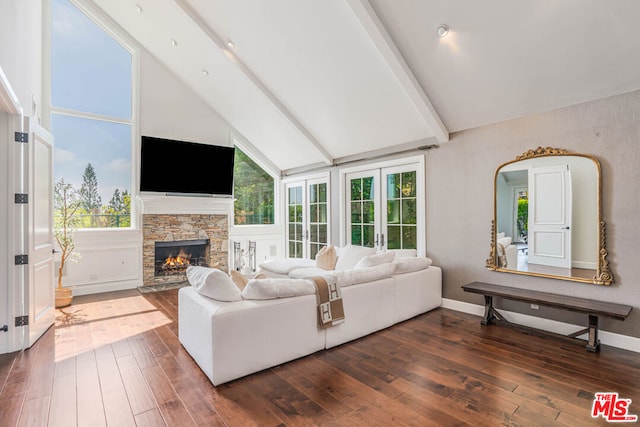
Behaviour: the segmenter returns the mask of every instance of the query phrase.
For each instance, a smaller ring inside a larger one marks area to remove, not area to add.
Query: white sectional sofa
[[[344,323],[325,329],[320,329],[317,324],[316,295],[310,295],[264,300],[243,300],[231,302],[218,301],[202,295],[193,287],[185,287],[179,290],[179,340],[215,386],[283,363],[321,350],[330,348],[388,327],[440,306],[442,299],[442,276],[440,267],[430,266],[421,270],[395,274],[376,280],[341,287],[345,317]]]

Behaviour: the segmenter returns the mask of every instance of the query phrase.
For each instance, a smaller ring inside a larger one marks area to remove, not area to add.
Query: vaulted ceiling
[[[242,136],[281,170],[333,163],[372,152],[389,152],[436,143],[447,143],[450,133],[522,116],[640,89],[640,2],[633,0],[546,0],[528,1],[496,0],[236,0],[93,0],[134,38],[200,96]],[[439,24],[449,25],[449,34],[441,39],[435,32]]]

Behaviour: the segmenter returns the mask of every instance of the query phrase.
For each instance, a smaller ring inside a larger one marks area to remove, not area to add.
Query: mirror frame
[[[503,163],[497,168],[494,176],[493,207],[493,219],[491,223],[491,240],[490,255],[486,262],[486,268],[493,271],[557,279],[585,283],[603,285],[607,286],[613,284],[613,275],[610,269],[607,257],[608,253],[606,247],[606,228],[605,223],[602,219],[602,180],[600,163],[597,158],[591,155],[578,153],[571,153],[564,149],[548,147],[539,147],[534,150],[529,150],[518,156],[513,160]],[[513,270],[499,267],[497,263],[496,229],[497,217],[497,180],[500,170],[505,166],[523,160],[541,157],[550,157],[553,156],[570,156],[587,158],[593,161],[596,167],[597,173],[597,220],[599,225],[598,236],[598,253],[596,270],[596,274],[592,279],[568,276],[564,276],[524,271]]]

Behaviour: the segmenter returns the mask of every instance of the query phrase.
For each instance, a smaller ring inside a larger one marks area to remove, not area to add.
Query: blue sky
[[[52,102],[53,106],[116,118],[131,119],[131,54],[76,8],[66,0],[52,0]],[[115,188],[131,190],[131,129],[129,125],[54,114],[52,120],[52,131],[55,138],[54,176],[56,180],[62,177],[79,188],[85,167],[90,162],[95,168],[103,204],[108,203]]]

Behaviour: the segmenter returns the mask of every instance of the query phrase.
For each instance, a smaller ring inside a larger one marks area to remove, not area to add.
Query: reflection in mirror
[[[600,165],[596,158],[580,154],[568,154],[565,150],[540,148],[526,153],[511,162],[505,163],[495,173],[495,213],[492,234],[491,258],[487,260],[487,267],[493,270],[557,278],[592,283],[611,284],[612,278],[606,259],[606,250],[604,246],[604,224],[600,219]]]

